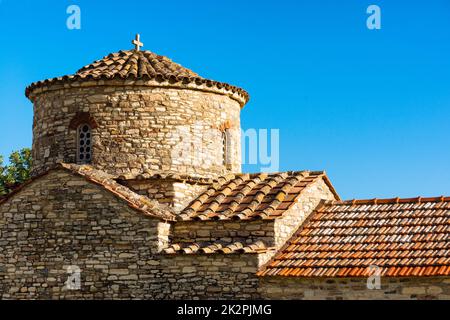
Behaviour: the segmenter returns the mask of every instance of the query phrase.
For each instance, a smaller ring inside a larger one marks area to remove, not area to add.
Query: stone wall
[[[275,246],[274,221],[270,220],[236,221],[226,220],[224,221],[179,221],[174,225],[173,238],[173,243],[186,242],[223,242],[227,243],[240,242],[250,244],[258,241],[262,241],[269,247]]]
[[[305,220],[317,207],[321,201],[328,200],[336,200],[334,193],[330,189],[328,185],[321,178],[319,180],[309,185],[303,191],[297,202],[295,203],[293,207],[283,214],[282,218],[275,220],[274,230],[275,238],[274,237],[275,247],[279,248],[286,243],[293,234],[302,225]]]
[[[165,299],[259,299],[259,294],[257,290],[259,279],[255,276],[256,272],[264,260],[264,254],[211,254],[187,255],[180,254],[176,255],[167,255],[161,260],[164,267],[161,270],[167,280],[167,285],[163,290],[163,295]]]
[[[156,219],[150,218],[131,208],[102,187],[64,170],[54,170],[35,180],[0,205],[0,299],[169,299],[178,298],[195,299],[258,298],[258,279],[255,274],[267,257],[267,253],[253,254],[171,255],[160,252],[169,244],[171,225]],[[72,265],[80,269],[81,290],[68,290],[65,283],[70,275],[67,269]]]
[[[166,246],[169,239],[170,224],[145,216],[131,208],[106,190],[66,171],[53,171],[31,183],[0,206],[0,298],[6,299],[61,298],[138,298],[151,291],[151,288],[163,288],[164,282],[157,275],[155,255]],[[68,278],[67,267],[76,265],[81,271],[81,290],[65,290],[65,282]]]
[[[241,104],[227,95],[191,89],[128,86],[101,86],[73,87],[43,92],[34,96],[33,153],[33,173],[44,171],[58,161],[75,163],[77,147],[76,128],[70,128],[70,124],[77,117],[77,113],[86,113],[96,124],[93,130],[93,165],[112,174],[133,174],[158,171],[197,176],[212,177],[229,172],[241,172],[240,114]],[[229,133],[229,164],[223,164],[222,131],[227,129]]]
[[[259,291],[263,299],[294,299],[317,300],[341,300],[354,299],[369,300],[373,299],[380,300],[398,300],[421,299],[450,299],[450,278],[446,277],[393,278],[385,278],[381,277],[381,289],[368,290],[367,285],[367,278],[307,279],[288,277],[262,277]]]
[[[135,179],[122,181],[120,183],[128,187],[137,193],[144,195],[151,199],[158,201],[159,203],[167,205],[171,207],[177,212],[183,210],[186,206],[203,192],[207,189],[208,184],[199,183],[187,181],[182,181],[169,178],[155,178],[156,179],[133,180]]]

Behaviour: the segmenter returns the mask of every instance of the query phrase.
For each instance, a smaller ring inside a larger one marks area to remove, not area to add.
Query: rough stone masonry
[[[250,97],[244,90],[227,84],[206,79],[166,58],[147,51],[127,50],[111,54],[82,68],[76,74],[32,83],[25,91],[34,106],[32,179],[0,199],[0,298],[5,299],[377,299],[450,299],[449,211],[449,197],[342,201],[323,171],[302,171],[246,174],[241,172],[240,112]],[[380,278],[380,288],[368,289],[367,280],[374,276]],[[73,277],[79,277],[79,286],[70,286]]]

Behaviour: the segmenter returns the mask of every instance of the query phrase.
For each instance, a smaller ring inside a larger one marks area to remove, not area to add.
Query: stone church
[[[311,171],[247,174],[241,172],[240,113],[250,97],[245,90],[228,84],[206,79],[163,56],[141,49],[142,44],[137,37],[134,49],[112,53],[80,69],[75,74],[36,82],[26,88],[26,95],[34,105],[32,156],[34,160],[31,179],[0,200],[0,298],[5,299],[450,299],[450,197],[398,199],[342,200],[324,171]]]

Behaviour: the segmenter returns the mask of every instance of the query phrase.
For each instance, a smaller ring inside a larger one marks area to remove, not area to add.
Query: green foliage
[[[9,165],[3,165],[3,156],[0,156],[0,196],[9,193],[13,187],[21,184],[30,178],[30,170],[32,161],[31,156],[31,150],[28,148],[24,148],[19,151],[14,151],[9,157]]]

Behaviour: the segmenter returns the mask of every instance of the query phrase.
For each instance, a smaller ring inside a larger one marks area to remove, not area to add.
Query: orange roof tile
[[[393,277],[450,275],[450,197],[422,198],[405,198],[340,201],[325,203],[312,214],[297,232],[264,268],[257,274],[261,276],[332,277],[365,277],[371,275],[370,266],[374,265],[380,267],[380,276]]]
[[[324,172],[297,171],[299,172],[294,172],[250,174],[238,174],[221,177],[217,183],[210,186],[207,190],[188,205],[179,215],[179,219],[183,221],[194,220],[227,220],[232,219],[239,220],[262,219],[274,219],[280,216],[292,206],[297,200],[305,188],[319,179],[324,179],[334,193],[334,190],[327,178]],[[336,199],[339,199],[338,195],[335,193]]]
[[[173,244],[163,250],[167,254],[232,254],[255,253],[262,253],[268,250],[268,249],[262,241],[258,241],[250,244],[245,244],[240,242],[228,243],[216,242],[194,243],[181,243]]]

